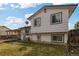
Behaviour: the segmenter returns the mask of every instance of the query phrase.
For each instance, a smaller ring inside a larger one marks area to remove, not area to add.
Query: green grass
[[[3,56],[60,56],[65,55],[65,47],[62,45],[58,45],[44,44],[36,43],[28,42],[30,43],[25,42],[27,43],[17,42],[4,42],[6,43],[1,43],[0,46],[0,55]]]

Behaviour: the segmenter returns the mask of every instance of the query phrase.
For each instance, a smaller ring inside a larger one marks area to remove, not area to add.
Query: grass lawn
[[[0,43],[0,55],[3,56],[60,56],[58,55],[62,56],[60,55],[65,55],[65,47],[62,45],[58,45],[44,44],[35,43],[29,42],[29,43],[15,42],[6,42],[4,43]]]

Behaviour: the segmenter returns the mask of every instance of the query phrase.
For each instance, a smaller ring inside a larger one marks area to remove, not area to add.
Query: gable
[[[77,6],[77,4],[71,4],[69,5],[53,5],[45,6],[38,10],[38,11],[28,18],[29,20],[36,15],[42,12],[43,10],[43,12],[47,10],[45,9],[68,9],[69,14],[69,18],[71,16]]]

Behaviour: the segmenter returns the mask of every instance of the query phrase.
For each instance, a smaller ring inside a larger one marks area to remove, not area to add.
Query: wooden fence
[[[68,49],[69,55],[79,55],[79,29],[73,29],[75,30],[70,30],[68,33]]]

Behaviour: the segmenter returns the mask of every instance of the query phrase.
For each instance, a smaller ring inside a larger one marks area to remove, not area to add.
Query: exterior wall
[[[30,27],[22,27],[24,28],[20,28],[20,39],[24,41],[29,41],[30,35]]]
[[[5,31],[9,30],[11,29],[9,29],[4,26],[0,26],[0,35],[7,35],[7,32]]]
[[[24,40],[25,38],[25,29],[22,29],[21,32],[21,40]]]
[[[18,30],[14,31],[16,30],[10,30],[6,31],[7,33],[7,35],[18,35],[16,36],[20,35],[20,31]]]
[[[58,44],[57,42],[53,42],[51,41],[51,34],[41,34],[41,39],[40,39],[40,42],[46,42],[46,43],[57,43]],[[37,39],[37,34],[33,34],[33,35],[31,35],[31,40],[36,42],[39,40]],[[63,43],[67,43],[68,35],[67,33],[64,34],[64,42]],[[61,33],[60,33],[61,34]],[[60,44],[60,43],[59,44]]]
[[[35,34],[33,35],[31,35],[31,41],[37,41],[37,35]]]
[[[50,32],[68,32],[68,16],[69,18],[68,10],[66,9],[47,9],[47,12],[45,14],[44,11],[42,11],[31,19],[31,23],[32,21],[31,26],[32,24],[31,29],[31,33],[37,33]],[[62,24],[55,24],[51,25],[50,22],[50,15],[52,14],[59,13],[57,12],[62,12]],[[34,27],[34,19],[38,17],[41,17],[41,26],[39,27]],[[39,29],[40,29],[40,30],[39,31]]]
[[[68,33],[64,34],[64,43],[67,43],[68,39]]]
[[[51,34],[42,34],[41,37],[41,41],[44,42],[51,42]]]

